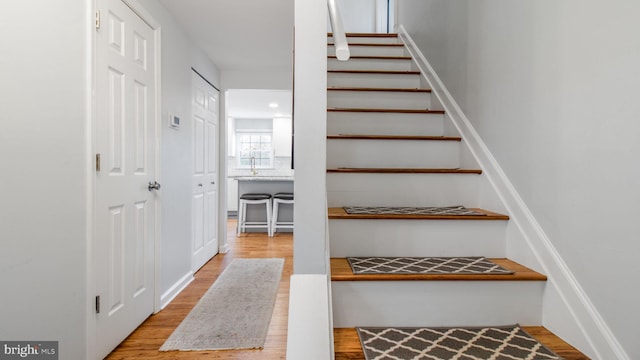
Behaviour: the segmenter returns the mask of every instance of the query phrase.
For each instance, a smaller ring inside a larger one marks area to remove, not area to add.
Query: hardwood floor
[[[272,238],[267,237],[266,233],[250,233],[235,237],[235,220],[230,220],[227,225],[228,239],[230,250],[227,254],[219,254],[201,268],[195,275],[194,281],[163,310],[157,314],[151,316],[106,358],[111,360],[124,359],[220,359],[230,360],[237,359],[249,360],[256,359],[285,359],[287,333],[289,286],[289,280],[292,273],[293,239],[291,233],[278,233]],[[264,349],[260,350],[238,350],[183,352],[176,351],[158,352],[159,348],[191,310],[200,298],[209,288],[228,264],[235,258],[273,258],[285,258],[285,263],[274,311]]]

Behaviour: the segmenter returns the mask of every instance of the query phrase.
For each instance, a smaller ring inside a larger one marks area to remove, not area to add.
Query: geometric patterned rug
[[[437,207],[375,207],[353,206],[345,206],[344,209],[347,214],[357,214],[380,215],[433,215],[480,216],[486,215],[487,214],[465,208],[464,206]]]
[[[462,327],[404,328],[356,328],[367,360],[403,360],[414,359],[447,360],[451,359],[468,360],[520,360],[524,359],[537,360],[558,359],[562,358],[537,341],[517,325],[494,327]]]
[[[484,257],[346,257],[354,274],[512,274],[513,271],[508,270]]]

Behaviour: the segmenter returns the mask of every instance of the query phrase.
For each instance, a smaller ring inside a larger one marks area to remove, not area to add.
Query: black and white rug
[[[500,360],[539,360],[562,359],[527,333],[517,325],[490,327],[445,327],[423,328],[356,328],[367,360],[418,360],[422,359],[437,360],[487,360],[491,359]]]
[[[508,270],[484,257],[348,257],[347,260],[351,267],[354,274],[512,274],[513,271]]]
[[[437,207],[381,207],[349,206],[345,206],[344,209],[347,214],[387,215],[431,215],[435,216],[439,215],[460,216],[485,216],[487,214],[466,208],[463,206]]]

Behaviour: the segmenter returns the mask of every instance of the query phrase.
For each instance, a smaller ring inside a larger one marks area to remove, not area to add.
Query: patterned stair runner
[[[358,333],[367,360],[378,359],[430,359],[437,360],[460,359],[476,360],[493,359],[531,359],[542,360],[562,358],[536,340],[517,325],[491,327],[409,328],[357,328]]]
[[[484,257],[348,257],[347,259],[352,269],[354,274],[512,274],[514,271],[508,270]]]

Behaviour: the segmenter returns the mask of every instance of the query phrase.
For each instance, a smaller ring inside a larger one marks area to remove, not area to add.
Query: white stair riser
[[[351,282],[333,281],[332,286],[333,310],[333,320],[335,328],[363,326],[479,326],[513,324],[517,323],[524,326],[541,326],[542,300],[544,282],[536,281],[522,281],[518,282],[502,281],[395,281],[391,282],[367,281]]]
[[[444,129],[444,115],[440,114],[412,114],[390,113],[327,112],[327,133],[336,135],[339,134],[359,134],[382,135],[403,135],[426,136],[439,136],[443,135]]]
[[[422,110],[430,108],[431,100],[431,94],[422,92],[395,92],[373,91],[340,91],[335,90],[328,91],[327,104],[329,108],[347,108],[370,109],[401,109]]]
[[[399,71],[408,71],[412,70],[412,60],[395,60],[373,59],[356,59],[352,58],[347,61],[340,61],[334,58],[328,59],[328,70],[376,70]]]
[[[401,43],[399,37],[353,37],[347,36],[347,41],[349,45],[361,43],[362,44],[394,44]],[[327,43],[334,43],[333,36],[328,36]]]
[[[454,141],[416,141],[394,140],[331,140],[327,140],[327,168],[349,167],[380,168],[458,168],[460,158],[459,153],[460,147],[460,142]]]
[[[345,73],[328,73],[327,85],[330,87],[357,87],[380,88],[421,88],[420,75],[412,74],[373,74],[367,73],[363,74]]]
[[[406,56],[408,55],[404,47],[398,46],[367,46],[349,45],[350,56]],[[327,55],[331,56],[335,56],[335,46],[329,44],[327,51]]]
[[[353,205],[364,206],[444,206],[463,205],[469,207],[477,207],[481,205],[471,202],[476,201],[482,175],[474,174],[391,174],[369,173],[327,173],[327,179],[328,203],[329,207],[337,207]]]
[[[412,220],[330,219],[329,223],[330,245],[331,257],[364,256],[483,256],[495,258],[506,257],[506,221],[452,220]]]

